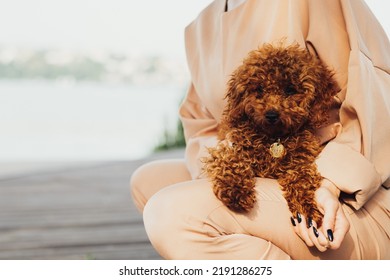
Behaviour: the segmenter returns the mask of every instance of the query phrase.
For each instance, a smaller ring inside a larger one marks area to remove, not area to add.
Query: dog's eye
[[[256,89],[256,92],[259,94],[263,94],[263,90],[262,86],[258,86]]]
[[[296,94],[297,92],[297,91],[294,86],[290,85],[288,85],[285,89],[285,91],[286,95],[290,96]]]

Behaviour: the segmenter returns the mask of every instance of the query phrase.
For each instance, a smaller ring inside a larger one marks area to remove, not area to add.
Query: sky
[[[184,58],[184,29],[197,15],[197,14],[213,0],[77,0],[0,0],[0,46],[11,46],[41,48],[56,48],[82,50],[103,50],[124,52],[136,55],[141,54],[166,55]],[[389,1],[379,0],[366,0],[389,35],[390,31],[390,18],[386,13],[384,6]]]
[[[104,50],[127,52],[136,54],[141,53],[154,54],[184,55],[184,29],[211,0],[112,0],[0,0],[0,45],[45,48],[56,47],[68,49],[97,50]]]

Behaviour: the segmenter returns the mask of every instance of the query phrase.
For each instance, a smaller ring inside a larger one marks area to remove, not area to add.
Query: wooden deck
[[[161,259],[149,242],[143,227],[142,217],[135,208],[131,200],[128,186],[129,178],[136,167],[153,158],[182,157],[182,150],[157,155],[143,160],[124,162],[93,163],[56,168],[41,169],[33,172],[11,173],[0,176],[0,259],[10,259],[14,260],[29,259],[40,259],[44,260],[53,259],[102,259],[106,260],[135,259]]]

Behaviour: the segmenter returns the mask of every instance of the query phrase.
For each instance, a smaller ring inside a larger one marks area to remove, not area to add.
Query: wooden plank
[[[1,235],[0,244],[2,250],[19,249],[49,248],[55,248],[85,246],[112,244],[143,243],[149,241],[146,237],[144,229],[140,225],[131,227],[125,226],[106,227],[102,226],[93,227],[55,228],[46,229],[42,228],[36,228],[20,229],[8,231]]]
[[[35,212],[23,214],[13,213],[6,214],[2,213],[0,216],[0,231],[9,230],[22,227],[24,228],[39,227],[48,228],[57,227],[61,227],[105,225],[128,224],[130,225],[135,224],[142,224],[142,220],[140,216],[135,217],[123,212],[114,212],[112,211],[104,213],[87,213],[84,211],[79,214],[73,210],[71,213],[63,213],[53,212],[47,213]]]
[[[138,243],[136,244],[112,244],[97,246],[96,245],[92,246],[68,247],[62,248],[42,248],[24,249],[23,251],[17,250],[4,250],[0,251],[0,260],[32,260],[36,259],[45,260],[84,260],[88,259],[105,260],[157,260],[161,258],[149,243]]]
[[[148,240],[144,229],[141,215],[136,209],[131,201],[128,183],[132,172],[141,164],[153,158],[149,158],[137,161],[125,162],[92,163],[88,165],[72,167],[68,166],[63,170],[51,169],[46,172],[40,168],[39,172],[25,173],[17,173],[13,165],[13,173],[0,176],[0,259],[160,259]],[[153,159],[168,157],[182,157],[182,152],[156,155]]]

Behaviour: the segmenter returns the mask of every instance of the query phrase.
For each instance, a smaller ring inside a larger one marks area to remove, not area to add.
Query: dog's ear
[[[319,54],[316,49],[312,42],[306,40],[306,49],[310,57],[311,62],[307,70],[308,71],[308,75],[311,79],[312,83],[315,87],[315,98],[312,105],[310,116],[310,122],[312,126],[317,128],[325,125],[328,120],[329,116],[329,111],[335,103],[335,99],[334,98],[340,90],[338,85],[334,77],[334,72],[327,67],[321,60]]]
[[[313,127],[319,128],[327,123],[329,116],[329,112],[336,102],[334,97],[340,90],[339,86],[334,78],[334,73],[327,68],[319,59],[318,61],[318,65],[316,68],[317,81],[315,85],[315,98],[311,108],[310,121]]]
[[[227,93],[225,97],[227,100],[227,105],[224,112],[224,116],[225,120],[229,126],[233,126],[235,127],[241,122],[246,120],[245,108],[242,102],[246,93],[247,87],[247,82],[244,78],[248,76],[248,73],[243,73],[245,72],[244,67],[241,66],[234,71],[228,83]]]

